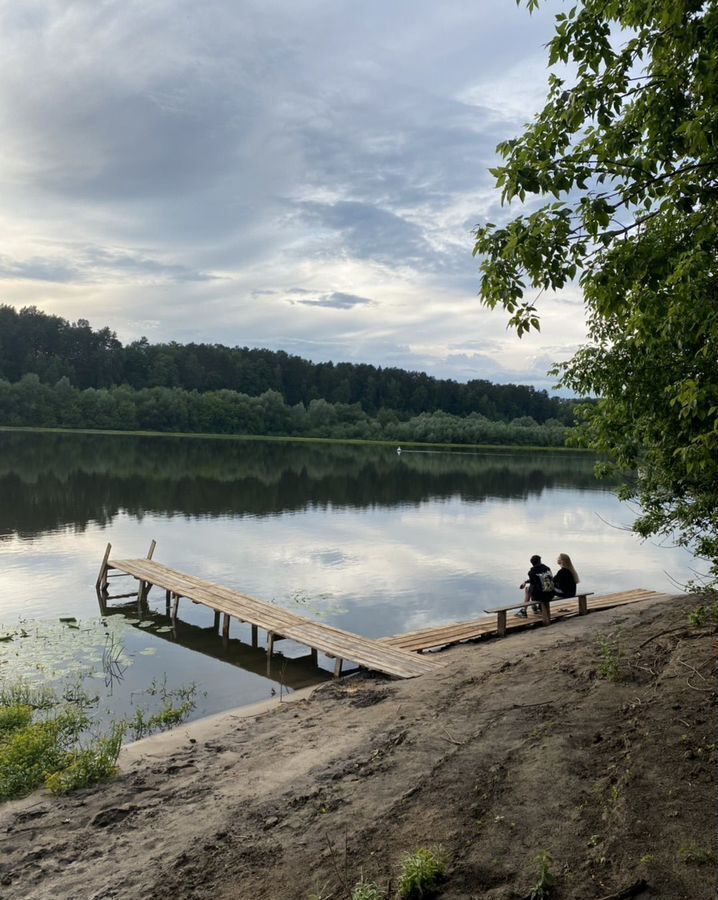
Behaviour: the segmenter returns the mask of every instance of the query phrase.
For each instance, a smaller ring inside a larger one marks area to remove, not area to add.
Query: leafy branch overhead
[[[489,307],[503,306],[519,336],[540,328],[537,300],[526,291],[558,291],[577,280],[583,293],[591,342],[555,371],[565,388],[604,399],[586,414],[581,437],[586,444],[607,452],[622,469],[639,468],[637,482],[625,492],[639,501],[644,511],[636,526],[642,535],[679,528],[682,539],[716,562],[718,555],[715,484],[718,453],[718,10],[717,0],[586,0],[556,17],[554,36],[548,44],[549,73],[545,106],[520,136],[497,146],[504,163],[492,170],[504,203],[528,203],[525,213],[500,226],[489,223],[477,227],[474,253],[481,259],[481,301]],[[538,6],[537,0],[528,0],[529,11]]]

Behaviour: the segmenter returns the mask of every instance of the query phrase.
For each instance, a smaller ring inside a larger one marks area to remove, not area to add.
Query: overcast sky
[[[546,83],[545,50],[558,2],[531,16],[511,0],[367,0],[351,3],[340,0],[0,0],[0,301],[19,307],[33,303],[48,312],[115,329],[120,339],[204,341],[282,349],[317,361],[332,359],[395,365],[464,380],[477,377],[550,386],[546,371],[553,360],[566,358],[584,338],[583,307],[578,293],[542,301],[542,335],[519,340],[505,328],[506,315],[480,308],[471,229],[478,223],[506,218],[487,167],[495,163],[496,142],[515,135],[540,105]]]

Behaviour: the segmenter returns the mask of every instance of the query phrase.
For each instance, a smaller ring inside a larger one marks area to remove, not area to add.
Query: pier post
[[[252,623],[251,630],[251,643],[253,648],[258,647],[258,626],[253,624]]]
[[[338,656],[335,661],[334,672],[334,677],[336,678],[341,677],[343,660]]]
[[[216,633],[219,634],[220,628],[220,618],[221,614],[218,610],[214,610],[214,624],[213,628]]]
[[[231,616],[227,613],[224,613],[223,625],[222,632],[223,642],[226,648],[229,639],[230,621]]]
[[[111,543],[107,543],[101,566],[96,583],[96,587],[98,591],[107,591],[108,587],[107,570],[108,572],[108,561],[111,550]]]
[[[146,600],[152,585],[150,582],[145,582],[139,579],[138,594],[137,592],[138,610],[138,615],[140,610],[142,602]],[[151,561],[156,545],[156,540],[152,539],[146,558]]]
[[[502,610],[497,613],[497,636],[501,637],[505,636],[506,632],[506,625],[507,615],[505,610]]]

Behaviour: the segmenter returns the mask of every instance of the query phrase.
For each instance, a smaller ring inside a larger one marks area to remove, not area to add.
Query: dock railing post
[[[137,596],[138,608],[138,614],[140,614],[141,604],[145,600],[152,586],[151,583],[140,580],[139,583]],[[156,540],[152,539],[149,549],[146,556],[147,560],[151,560],[156,546]]]
[[[111,550],[111,543],[107,543],[101,566],[96,583],[96,587],[98,591],[107,591],[108,587],[107,570],[108,572],[108,561]]]

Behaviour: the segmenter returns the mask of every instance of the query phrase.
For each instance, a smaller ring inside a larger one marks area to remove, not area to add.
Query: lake
[[[600,593],[637,587],[673,591],[691,576],[692,558],[679,548],[641,541],[628,531],[634,513],[612,495],[615,485],[594,479],[592,457],[581,453],[406,450],[399,455],[389,447],[167,437],[0,432],[0,638],[0,677],[66,683],[79,669],[96,687],[105,711],[126,715],[164,685],[197,684],[195,717],[269,698],[328,678],[332,664],[320,656],[320,669],[311,665],[306,648],[283,641],[269,669],[260,631],[260,649],[249,646],[249,628],[233,621],[228,647],[212,630],[213,612],[183,600],[176,635],[165,613],[164,591],[154,590],[140,615],[132,598],[117,599],[101,610],[94,586],[106,543],[111,541],[115,558],[145,556],[152,538],[157,540],[156,561],[363,635],[376,637],[482,616],[484,608],[517,599],[532,554],[539,553],[553,569],[557,552],[569,552],[586,586]],[[112,593],[136,590],[134,579],[113,579]]]

